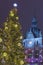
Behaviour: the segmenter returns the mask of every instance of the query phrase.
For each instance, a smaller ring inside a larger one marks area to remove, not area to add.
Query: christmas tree
[[[23,37],[21,31],[21,26],[19,22],[18,12],[17,14],[18,11],[17,8],[13,8],[12,11],[11,9],[7,18],[6,22],[4,22],[3,27],[3,29],[0,29],[1,33],[0,31],[0,65],[24,65],[25,64],[24,59],[24,55],[25,57],[24,53],[24,49],[22,45],[22,41]]]

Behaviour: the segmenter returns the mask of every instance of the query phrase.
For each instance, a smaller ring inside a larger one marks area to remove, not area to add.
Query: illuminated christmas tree
[[[18,11],[16,7],[10,11],[8,16],[6,22],[4,22],[3,27],[4,28],[0,30],[1,31],[0,34],[0,65],[24,65],[25,64],[24,59],[24,55],[25,57],[24,53],[24,49],[22,45],[22,41],[23,37],[21,31],[21,26],[19,22],[19,19],[17,11],[18,13]],[[15,4],[14,6],[16,6]]]

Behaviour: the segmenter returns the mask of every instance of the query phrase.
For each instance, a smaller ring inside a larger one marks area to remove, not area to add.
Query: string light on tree
[[[21,43],[18,43],[18,46],[21,46]]]
[[[20,39],[23,39],[23,36],[20,36]]]
[[[2,38],[0,38],[0,42],[2,42]]]
[[[23,59],[22,61],[21,59],[20,64],[23,65],[24,63]]]
[[[12,16],[13,18],[14,14],[13,11],[10,11],[10,16]]]
[[[7,55],[6,51],[5,53],[4,51],[3,56],[6,57]]]
[[[7,26],[7,22],[5,22],[5,26]]]
[[[20,17],[16,17],[16,20],[20,19],[18,18]]]
[[[17,24],[14,25],[16,29],[18,26]]]
[[[3,56],[3,59],[4,57],[7,61],[9,58],[9,56],[7,52],[4,52],[2,56]]]
[[[6,30],[9,28],[6,26],[5,29]]]

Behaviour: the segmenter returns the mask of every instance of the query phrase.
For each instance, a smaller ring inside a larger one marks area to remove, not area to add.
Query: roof
[[[39,33],[40,35],[40,29],[36,28],[34,29],[33,27],[31,30],[34,36],[34,38],[36,38],[40,36]]]

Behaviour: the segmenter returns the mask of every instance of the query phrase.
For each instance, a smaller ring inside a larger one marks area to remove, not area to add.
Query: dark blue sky
[[[13,3],[16,3],[14,2],[18,3],[18,7],[20,19],[20,23],[22,24],[22,30],[24,34],[30,27],[33,15],[35,14],[33,13],[34,11],[36,12],[36,16],[38,21],[38,26],[42,31],[43,33],[43,0],[0,0],[0,22],[6,21],[5,20],[6,16],[7,17],[9,10],[13,8]],[[36,10],[37,11],[35,11],[35,10]]]

